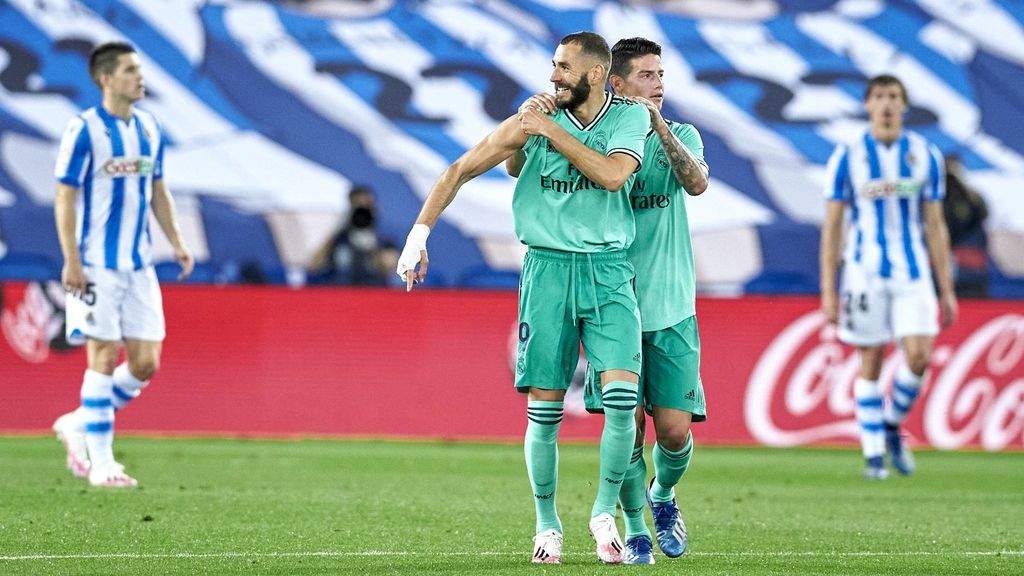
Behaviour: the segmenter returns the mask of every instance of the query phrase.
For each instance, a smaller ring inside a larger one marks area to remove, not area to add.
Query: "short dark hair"
[[[612,59],[610,74],[624,78],[628,76],[632,70],[631,62],[635,58],[651,54],[661,56],[662,48],[657,42],[641,37],[619,39],[611,49]]]
[[[888,86],[895,86],[899,87],[904,103],[909,103],[905,86],[900,79],[895,76],[888,74],[882,74],[869,79],[865,89],[863,98],[866,103],[871,92],[875,87]]]
[[[560,45],[576,44],[580,46],[583,53],[588,56],[595,59],[608,71],[611,63],[611,53],[607,43],[603,37],[596,33],[588,31],[581,31],[567,35],[560,41]]]
[[[101,74],[112,74],[116,69],[118,59],[122,54],[135,53],[136,49],[130,44],[123,42],[108,42],[96,46],[90,53],[88,63],[90,76],[95,84],[102,89],[100,78]]]

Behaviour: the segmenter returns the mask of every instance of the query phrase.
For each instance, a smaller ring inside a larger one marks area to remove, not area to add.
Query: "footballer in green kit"
[[[641,323],[633,284],[634,270],[625,253],[636,235],[628,192],[643,159],[645,137],[650,128],[650,116],[644,106],[604,91],[612,56],[605,40],[593,32],[579,32],[563,37],[552,58],[554,94],[532,95],[517,112],[449,167],[434,185],[408,237],[396,270],[410,290],[427,275],[426,240],[430,230],[464,183],[506,160],[511,174],[518,175],[512,206],[517,237],[528,247],[519,287],[519,341],[515,386],[528,394],[525,457],[536,510],[533,563],[561,563],[564,530],[556,509],[558,431],[563,415],[564,398],[577,363],[581,343],[599,375],[605,422],[600,443],[600,472],[589,525],[599,559],[606,563],[621,563],[624,547],[615,524],[617,502],[636,433],[635,415],[641,356]]]
[[[651,117],[652,129],[645,140],[645,161],[631,187],[630,198],[637,235],[627,254],[636,271],[635,287],[642,316],[643,367],[638,392],[642,406],[637,411],[637,436],[631,463],[619,495],[626,523],[626,547],[623,563],[654,563],[651,535],[642,518],[645,501],[651,506],[659,548],[670,558],[684,554],[687,542],[686,528],[676,503],[674,489],[689,465],[694,445],[689,425],[706,419],[704,394],[699,372],[700,348],[695,309],[695,270],[685,198],[703,193],[708,185],[708,167],[703,158],[703,145],[697,130],[691,125],[667,121],[661,116],[664,88],[660,45],[644,38],[628,38],[615,43],[610,82],[617,96],[628,97],[644,105]],[[653,451],[655,474],[649,487],[645,484],[647,469],[643,456],[646,411],[653,417],[657,438]]]

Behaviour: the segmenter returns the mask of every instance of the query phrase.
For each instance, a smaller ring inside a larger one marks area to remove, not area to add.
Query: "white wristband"
[[[421,259],[421,251],[426,250],[426,241],[430,233],[430,228],[424,224],[417,224],[412,227],[409,233],[403,250],[399,258],[396,271],[399,277],[404,281],[406,280],[406,272],[415,270]]]

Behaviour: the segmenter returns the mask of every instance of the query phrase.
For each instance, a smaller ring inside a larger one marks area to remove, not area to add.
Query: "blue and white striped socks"
[[[885,407],[884,421],[889,427],[896,428],[901,425],[912,408],[919,394],[923,377],[912,372],[906,362],[901,362],[894,381],[890,400]]]
[[[114,407],[112,401],[113,377],[93,370],[86,370],[83,379],[81,390],[81,414],[85,423],[85,437],[90,460],[94,470],[106,465],[114,460],[112,447],[114,423]]]
[[[129,370],[127,363],[122,363],[113,371],[112,390],[112,394],[111,398],[113,406],[115,410],[120,410],[131,400],[139,396],[141,389],[147,385],[148,381],[144,382],[137,379]]]
[[[883,411],[883,403],[880,388],[877,381],[870,381],[859,377],[854,384],[854,395],[856,403],[855,414],[860,427],[860,436],[864,458],[868,459],[883,456],[885,452],[884,442]]]

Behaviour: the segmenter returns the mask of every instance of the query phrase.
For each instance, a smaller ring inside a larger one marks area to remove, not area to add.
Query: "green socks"
[[[624,478],[619,496],[619,502],[623,511],[625,521],[626,539],[642,535],[651,536],[644,519],[644,510],[646,502],[646,476],[647,468],[644,456],[644,444],[639,446],[634,447],[629,467]]]
[[[614,517],[621,486],[630,462],[636,427],[634,414],[637,406],[637,384],[623,381],[613,381],[606,384],[602,391],[602,398],[605,415],[605,422],[600,443],[600,473],[597,496],[592,510],[591,518],[605,512]]]
[[[674,496],[674,488],[688,467],[692,456],[693,448],[693,435],[691,431],[683,448],[677,452],[669,451],[660,444],[656,442],[653,452],[653,457],[655,472],[655,478],[651,488],[651,497],[654,502],[666,502],[672,500]]]
[[[562,533],[562,525],[556,511],[555,496],[557,481],[558,458],[557,441],[558,430],[563,417],[563,401],[529,401],[527,408],[528,425],[526,431],[524,446],[528,474],[535,500],[537,533],[552,528]]]

